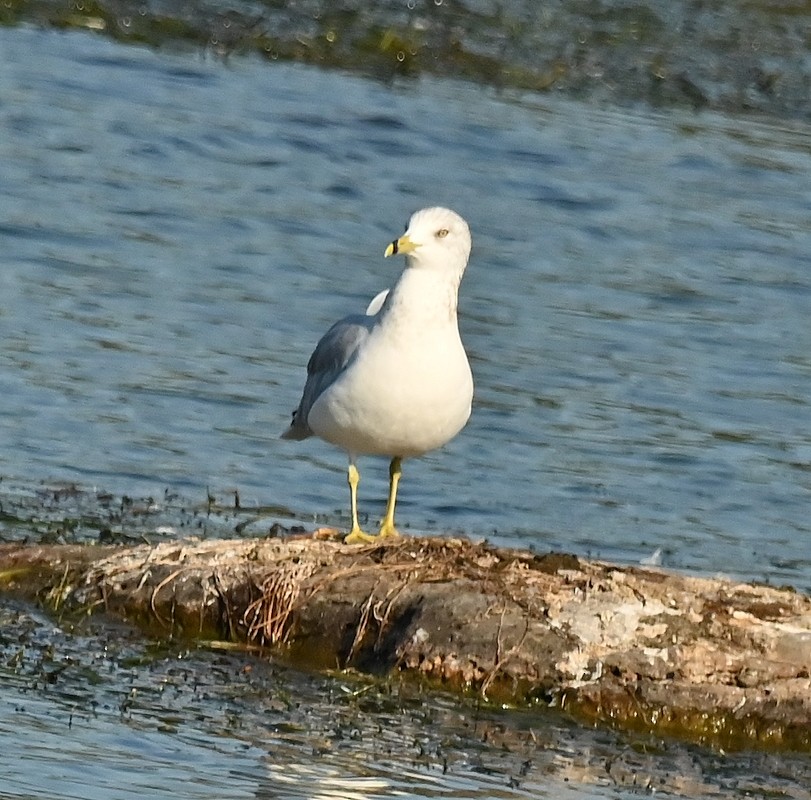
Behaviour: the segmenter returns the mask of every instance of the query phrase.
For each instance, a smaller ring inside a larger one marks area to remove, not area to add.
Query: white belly
[[[444,445],[463,428],[470,415],[474,381],[455,324],[415,339],[411,330],[407,339],[399,340],[395,331],[376,329],[357,357],[314,403],[308,415],[308,424],[319,437],[357,455],[416,456]]]

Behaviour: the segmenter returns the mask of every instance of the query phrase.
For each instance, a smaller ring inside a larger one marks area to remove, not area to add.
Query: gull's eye
[[[437,238],[444,238],[449,234],[449,230],[445,228],[439,230],[436,234]]]

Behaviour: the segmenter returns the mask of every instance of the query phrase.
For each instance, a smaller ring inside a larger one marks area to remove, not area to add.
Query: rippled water
[[[328,325],[389,285],[400,265],[382,259],[382,249],[417,206],[451,204],[467,217],[474,233],[474,257],[462,287],[461,324],[476,374],[477,398],[471,424],[450,447],[405,466],[400,520],[418,530],[454,530],[541,549],[553,547],[635,561],[661,548],[669,566],[811,586],[808,501],[811,484],[811,192],[811,131],[805,126],[707,116],[612,112],[564,101],[495,95],[472,86],[439,81],[391,87],[302,67],[164,55],[82,36],[18,29],[0,31],[4,68],[0,73],[2,248],[0,255],[0,328],[3,377],[0,470],[23,480],[66,479],[112,491],[158,493],[166,487],[196,497],[239,489],[244,504],[279,505],[296,518],[341,523],[347,504],[343,455],[316,440],[295,445],[277,439],[297,401],[311,347]],[[362,508],[374,517],[383,511],[385,463],[363,461]]]
[[[449,204],[470,220],[475,251],[461,293],[461,325],[476,377],[475,411],[466,430],[446,449],[405,465],[399,521],[417,531],[459,531],[509,544],[635,561],[660,551],[666,566],[811,587],[809,502],[811,486],[811,128],[768,120],[604,110],[552,97],[504,96],[469,85],[431,80],[391,86],[297,66],[170,55],[92,38],[23,28],[0,30],[0,473],[19,487],[66,480],[112,493],[164,497],[165,489],[200,502],[238,490],[243,506],[277,506],[279,521],[346,523],[344,455],[315,440],[296,444],[277,439],[298,399],[310,350],[325,328],[390,284],[400,264],[382,260],[382,251],[413,210],[427,204]],[[379,796],[492,798],[534,796],[617,796],[604,768],[617,743],[550,746],[546,770],[521,776],[527,732],[506,767],[492,768],[493,749],[475,750],[457,726],[474,724],[453,707],[427,721],[429,768],[408,772],[424,722],[412,715],[388,762],[366,758],[373,731],[404,722],[373,709],[358,715],[356,735],[341,727],[341,741],[363,741],[310,762],[314,738],[334,729],[316,698],[339,687],[261,686],[260,710],[272,695],[304,692],[297,708],[295,747],[230,695],[211,706],[185,698],[174,719],[158,707],[143,718],[120,712],[122,676],[116,661],[105,713],[90,713],[88,693],[68,704],[17,679],[4,660],[1,773],[26,764],[4,796],[84,797],[128,796],[240,797]],[[378,516],[385,492],[385,462],[362,460],[362,510]],[[687,796],[744,796],[746,783],[715,778],[683,790]],[[150,697],[176,682],[136,670]],[[599,781],[583,777],[584,749],[596,747]],[[456,741],[455,770],[443,774],[441,750]],[[195,682],[207,674],[206,663],[189,668]]]
[[[701,799],[763,796],[764,792],[797,800],[810,800],[808,759],[751,754],[729,756],[676,747],[664,748],[655,741],[582,730],[549,713],[485,710],[451,697],[426,696],[413,684],[372,687],[345,677],[317,677],[294,673],[250,655],[197,650],[147,648],[122,629],[65,629],[25,610],[2,603],[0,615],[0,798],[51,800],[135,800],[139,798],[262,798],[280,800],[379,800],[398,796],[407,800],[526,800],[531,797],[570,800],[623,800],[646,795]]]

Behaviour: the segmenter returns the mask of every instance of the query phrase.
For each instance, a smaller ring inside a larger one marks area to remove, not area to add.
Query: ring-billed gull
[[[406,266],[393,288],[374,297],[365,314],[350,315],[333,325],[319,341],[309,361],[303,395],[289,428],[282,434],[282,438],[299,440],[314,435],[345,450],[349,458],[348,479],[350,490],[351,528],[345,542],[374,542],[380,537],[396,535],[394,513],[402,459],[418,456],[446,444],[464,427],[470,415],[473,392],[472,374],[458,330],[457,313],[458,288],[470,255],[471,239],[468,225],[458,214],[446,208],[432,207],[414,213],[404,235],[389,244],[384,255],[405,254]],[[355,460],[361,455],[379,455],[391,457],[388,501],[378,536],[363,533],[358,522],[357,493],[359,474]]]

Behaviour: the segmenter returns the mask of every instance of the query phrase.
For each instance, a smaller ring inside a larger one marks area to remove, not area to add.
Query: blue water
[[[811,586],[808,503],[811,498],[811,191],[811,132],[807,126],[703,116],[605,111],[554,98],[502,97],[477,87],[433,80],[393,87],[301,67],[171,56],[73,34],[0,30],[2,252],[0,256],[0,329],[3,376],[0,471],[23,481],[68,480],[114,492],[156,494],[167,488],[196,497],[239,490],[244,505],[278,505],[299,521],[344,524],[347,504],[344,454],[314,440],[298,445],[277,440],[298,400],[310,351],[325,328],[391,283],[399,266],[381,253],[415,207],[448,204],[467,216],[474,235],[474,254],[461,291],[461,328],[476,373],[476,405],[468,428],[445,449],[405,465],[399,517],[411,529],[485,535],[502,544],[567,549],[631,562],[660,549],[666,566]],[[361,509],[374,518],[382,512],[387,465],[372,459],[362,463]]]
[[[166,490],[197,501],[239,493],[244,507],[276,506],[281,523],[346,525],[345,457],[321,442],[287,443],[277,439],[297,403],[310,350],[327,326],[391,284],[398,266],[381,255],[416,207],[448,204],[468,218],[474,237],[473,258],[460,292],[461,327],[477,379],[474,411],[467,429],[445,449],[405,465],[398,519],[407,530],[487,536],[499,544],[570,551],[632,562],[655,555],[668,567],[811,587],[811,324],[811,127],[761,119],[601,109],[550,96],[513,95],[442,80],[386,85],[304,67],[231,59],[227,63],[118,45],[86,34],[0,28],[0,471],[7,487],[66,481],[107,492],[163,498]],[[311,701],[317,725],[302,724],[292,752],[263,730],[260,718],[226,697],[170,704],[180,720],[166,722],[166,708],[121,714],[128,678],[111,665],[112,698],[96,717],[87,708],[95,694],[44,693],[34,670],[19,677],[13,639],[4,640],[0,723],[5,797],[187,797],[444,796],[489,798],[533,796],[617,797],[618,787],[599,746],[556,739],[542,770],[519,782],[523,752],[497,770],[497,749],[472,754],[454,724],[476,731],[475,713],[450,707],[455,724],[434,722],[427,773],[409,773],[419,717],[385,761],[365,759],[373,731],[398,724],[374,710],[354,710],[361,743],[309,763],[332,712]],[[735,797],[779,779],[697,775],[692,756],[682,760],[658,776],[662,789],[692,797]],[[373,518],[382,512],[387,464],[362,460],[361,509]],[[165,682],[147,665],[132,674],[153,696]],[[453,740],[456,769],[443,774],[441,748]],[[208,662],[191,661],[189,675],[203,681]],[[296,694],[285,681],[261,697]],[[794,797],[805,791],[782,775]],[[0,536],[16,535],[7,521]]]
[[[461,328],[474,365],[477,391],[473,416],[466,430],[449,447],[405,466],[399,521],[415,530],[464,532],[512,545],[561,548],[633,562],[658,550],[667,566],[811,586],[808,501],[811,484],[811,193],[811,138],[808,126],[700,115],[607,111],[553,98],[505,96],[473,86],[429,80],[392,87],[297,66],[165,55],[84,36],[19,29],[0,31],[0,158],[3,162],[0,297],[3,377],[0,470],[22,481],[68,480],[114,492],[157,494],[168,488],[195,497],[239,490],[244,504],[277,505],[297,520],[344,525],[347,504],[344,455],[315,440],[297,445],[277,440],[298,400],[310,351],[325,328],[390,284],[399,265],[382,259],[382,250],[417,206],[446,203],[468,217],[474,236],[474,254],[461,293]],[[374,518],[382,512],[387,465],[371,460],[362,463],[361,509]]]

